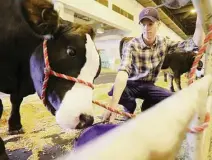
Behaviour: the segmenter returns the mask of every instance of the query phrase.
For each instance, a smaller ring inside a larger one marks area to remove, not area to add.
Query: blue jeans
[[[120,99],[119,104],[124,106],[125,111],[133,114],[136,108],[136,98],[139,98],[144,100],[141,107],[141,110],[144,111],[168,97],[172,95],[173,93],[168,90],[165,89],[157,86],[155,86],[153,82],[146,82],[138,80],[136,81],[128,81],[126,87],[123,92]],[[113,95],[113,86],[112,88],[108,93],[109,97]]]

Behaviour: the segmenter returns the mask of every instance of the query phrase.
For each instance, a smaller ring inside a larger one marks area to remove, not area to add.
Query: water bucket
[[[81,133],[77,139],[75,141],[74,145],[74,149],[76,149],[76,148],[81,146],[95,139],[101,135],[102,135],[118,126],[117,124],[106,124],[98,123],[100,124],[96,124],[88,128],[81,132]]]

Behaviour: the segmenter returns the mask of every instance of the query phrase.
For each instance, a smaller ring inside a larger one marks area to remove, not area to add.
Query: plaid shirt
[[[157,36],[155,42],[152,47],[147,46],[144,42],[142,36],[138,38],[134,38],[128,42],[129,43],[124,44],[122,52],[121,64],[118,70],[121,71],[125,71],[127,72],[129,76],[128,80],[138,80],[155,82],[157,78],[159,72],[161,68],[166,54],[173,49],[177,47],[178,47],[186,51],[190,51],[198,47],[194,44],[194,43],[192,38],[184,41],[178,42],[169,40],[169,39]]]

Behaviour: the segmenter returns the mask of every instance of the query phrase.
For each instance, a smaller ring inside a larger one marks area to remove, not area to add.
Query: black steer
[[[93,29],[88,26],[84,26],[65,21],[59,18],[58,13],[53,9],[53,4],[46,0],[7,0],[0,2],[0,30],[1,34],[0,39],[0,71],[1,75],[0,82],[0,92],[10,94],[10,100],[12,104],[12,108],[9,120],[9,133],[14,134],[22,132],[22,128],[20,112],[20,106],[23,98],[36,92],[40,98],[45,98],[45,103],[47,107],[56,118],[57,123],[62,127],[67,129],[84,128],[92,125],[94,119],[92,113],[92,95],[93,91],[91,86],[94,80],[100,73],[100,57],[95,47],[93,40],[95,35]],[[65,77],[71,76],[85,81],[89,86],[59,77],[49,75],[47,84],[44,89],[46,95],[42,97],[42,89],[44,82],[44,73],[46,66],[44,62],[44,51],[48,56],[48,61],[52,70],[63,75]],[[7,159],[3,142],[0,138],[0,159]],[[0,119],[2,115],[3,109],[2,102],[0,99]],[[46,37],[52,37],[50,40],[44,41]],[[47,46],[43,48],[43,42]]]
[[[70,76],[84,80],[85,82],[92,83],[98,75],[100,71],[100,57],[95,47],[93,40],[95,34],[92,28],[88,26],[84,26],[65,21],[59,18],[58,13],[53,9],[53,4],[46,0],[8,0],[0,2],[0,29],[1,33],[0,40],[0,71],[1,75],[0,82],[0,91],[9,94],[12,105],[12,109],[9,121],[9,132],[13,134],[22,131],[21,118],[19,110],[23,98],[36,92],[40,98],[44,79],[44,72],[45,68],[43,51],[44,53],[43,43],[45,37],[53,37],[47,41],[47,45],[48,59],[51,69],[66,76]],[[60,126],[68,129],[83,128],[92,124],[94,119],[92,113],[92,95],[93,91],[91,87],[72,81],[50,75],[45,91],[46,106],[56,118],[56,120]],[[0,102],[0,118],[2,113],[3,107],[2,102]]]
[[[174,92],[175,91],[173,83],[173,81],[174,79],[178,89],[179,90],[181,90],[182,89],[181,84],[181,75],[187,72],[189,72],[195,59],[195,56],[198,55],[194,52],[187,52],[181,51],[178,49],[174,49],[173,52],[167,54],[165,60],[164,60],[162,68],[161,68],[164,73],[164,81],[167,81],[167,76],[169,76],[169,87],[172,92]],[[200,60],[198,64],[198,65],[197,69],[200,70],[202,69],[202,61]]]

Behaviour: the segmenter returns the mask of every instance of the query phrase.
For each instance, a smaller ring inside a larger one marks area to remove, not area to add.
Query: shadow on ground
[[[65,133],[61,133],[59,134],[54,134],[43,137],[43,139],[48,139],[50,138],[53,144],[54,145],[48,145],[48,144],[43,147],[42,151],[39,151],[38,154],[38,159],[41,160],[51,160],[60,157],[69,151],[72,148],[66,149],[67,146],[73,146],[74,140],[76,139],[66,139],[62,138],[62,135]],[[7,150],[7,153],[10,159],[11,160],[27,160],[32,156],[33,152],[32,150],[28,150],[27,148],[19,148],[21,149],[11,150]],[[13,142],[17,142],[19,141],[21,137],[19,136],[14,136],[16,137],[12,137],[5,140],[5,144]]]

